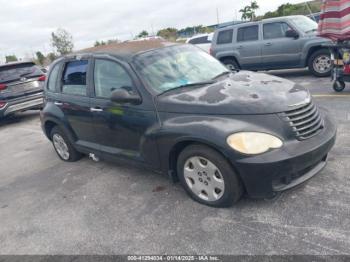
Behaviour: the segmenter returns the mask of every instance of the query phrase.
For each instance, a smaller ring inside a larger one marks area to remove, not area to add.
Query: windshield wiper
[[[227,71],[223,72],[213,78],[212,80],[215,80],[221,77],[232,73],[231,71]]]
[[[209,81],[205,81],[193,83],[181,85],[171,89],[165,91],[159,94],[160,95],[162,95],[168,92],[169,92],[179,89],[188,87],[201,86],[206,85],[213,84],[216,82],[212,80]]]

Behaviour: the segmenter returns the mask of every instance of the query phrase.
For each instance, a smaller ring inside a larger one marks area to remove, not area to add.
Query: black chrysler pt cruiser
[[[172,44],[156,40],[117,44],[95,48],[59,59],[52,64],[45,86],[45,104],[41,117],[43,131],[52,142],[57,154],[63,161],[74,162],[86,153],[94,159],[117,160],[126,160],[170,175],[172,179],[179,180],[189,195],[198,202],[215,207],[229,206],[238,201],[243,193],[255,198],[269,198],[280,192],[301,184],[318,173],[325,167],[328,154],[335,142],[336,126],[333,120],[313,102],[308,90],[290,81],[264,74],[248,72],[229,72],[220,62],[194,46]]]

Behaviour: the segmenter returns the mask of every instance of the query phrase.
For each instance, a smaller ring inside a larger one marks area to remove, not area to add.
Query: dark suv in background
[[[46,76],[42,70],[32,62],[16,62],[14,63],[0,65],[0,118],[14,113],[31,109],[40,109],[43,104],[43,87]]]
[[[331,41],[317,36],[317,23],[305,16],[288,16],[286,17],[273,18],[255,22],[243,23],[218,29],[215,33],[212,41],[211,54],[225,64],[229,69],[264,70],[299,68],[308,67],[312,74],[319,77],[329,76],[331,71],[331,64],[330,51],[323,45]]]

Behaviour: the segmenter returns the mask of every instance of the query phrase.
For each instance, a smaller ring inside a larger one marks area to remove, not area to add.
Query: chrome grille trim
[[[290,110],[283,113],[281,115],[284,120],[287,121],[298,139],[300,140],[304,140],[316,135],[323,129],[324,123],[323,119],[318,110],[317,106],[311,102],[301,106],[295,109]]]

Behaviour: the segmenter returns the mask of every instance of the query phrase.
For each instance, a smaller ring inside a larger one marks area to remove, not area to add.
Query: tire
[[[341,81],[335,81],[333,84],[333,89],[337,92],[342,92],[345,88],[346,84],[345,86],[345,82]]]
[[[228,59],[225,59],[221,62],[231,71],[236,71],[240,70],[240,66],[239,65],[236,61],[237,60],[230,58],[226,58]]]
[[[243,187],[239,178],[231,166],[223,156],[216,151],[206,146],[200,145],[190,145],[182,151],[178,157],[177,166],[177,174],[182,185],[189,196],[198,202],[213,207],[230,207],[240,199],[243,193]],[[212,168],[214,164],[216,169]],[[195,161],[197,160],[202,162]]]
[[[308,66],[309,70],[314,76],[319,77],[326,77],[331,75],[332,66],[331,61],[331,57],[330,52],[326,49],[321,49],[319,50],[314,52],[310,57],[308,62]]]
[[[53,146],[56,152],[60,159],[66,162],[75,162],[82,158],[82,154],[77,151],[73,146],[63,131],[57,126],[55,126],[51,131],[50,135]],[[65,155],[63,151],[67,151],[68,155]],[[59,147],[57,144],[58,142],[60,145]]]

